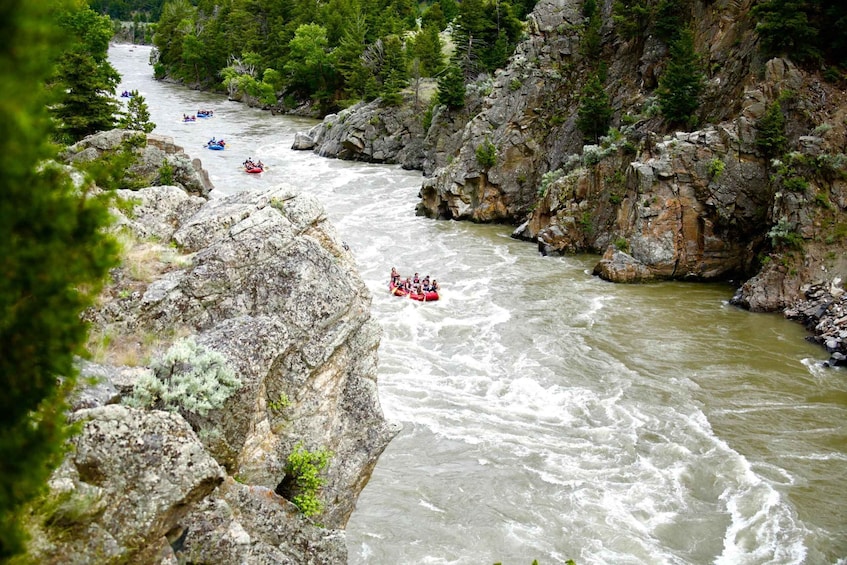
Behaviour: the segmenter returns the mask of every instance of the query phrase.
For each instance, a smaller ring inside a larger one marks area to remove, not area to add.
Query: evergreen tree
[[[447,21],[443,11],[442,6],[440,1],[435,1],[424,14],[421,19],[421,25],[422,29],[433,27],[438,31],[443,31],[447,26]]]
[[[680,32],[680,37],[670,45],[670,59],[666,69],[660,78],[657,92],[661,112],[669,123],[693,126],[697,123],[695,112],[699,106],[699,99],[704,87],[704,74],[701,68],[700,58],[694,47],[693,33],[689,28]]]
[[[401,91],[408,83],[408,77],[405,54],[402,43],[399,37],[394,34],[383,39],[383,60],[378,75],[381,83],[380,96],[388,105],[398,105],[402,100]]]
[[[435,76],[444,66],[444,57],[442,51],[442,46],[437,27],[430,26],[423,29],[418,33],[410,43],[409,49],[412,57],[418,59],[420,63],[420,72],[422,76]]]
[[[125,129],[143,131],[146,133],[151,133],[157,124],[150,122],[150,115],[148,107],[143,96],[139,94],[137,90],[132,90],[132,95],[127,104],[127,110],[121,119],[120,126]]]
[[[8,0],[0,8],[0,30],[4,39],[0,51],[0,99],[7,102],[0,105],[0,169],[2,173],[0,196],[0,320],[0,380],[3,392],[0,396],[0,560],[4,561],[22,550],[25,505],[43,491],[49,475],[62,458],[67,432],[63,399],[76,374],[74,356],[82,353],[87,331],[79,316],[90,303],[108,269],[114,264],[115,245],[100,232],[109,220],[105,203],[74,187],[62,168],[48,164],[57,151],[49,141],[51,123],[46,109],[53,103],[44,86],[63,50],[73,48],[64,41],[71,38],[65,28],[58,29],[55,10],[69,9],[70,2],[55,0],[48,2]]]
[[[809,21],[807,14],[804,10],[804,3],[800,0],[767,0],[753,7],[752,14],[757,20],[756,30],[760,40],[760,47],[766,56],[787,56],[799,62],[808,62],[820,60],[821,54],[816,45],[819,32]]]
[[[607,133],[610,125],[613,112],[608,95],[602,85],[599,74],[595,73],[582,89],[576,125],[583,134],[583,141],[597,143],[600,137]]]
[[[54,86],[58,96],[58,103],[52,109],[60,124],[59,129],[63,142],[74,142],[88,135],[114,127],[118,104],[114,98],[115,90],[120,78],[118,73],[107,60],[108,43],[112,33],[109,17],[99,15],[86,7],[74,6],[58,15],[58,24],[72,43],[59,60]]]
[[[465,103],[465,87],[464,74],[459,64],[451,63],[443,74],[438,78],[438,101],[451,109],[456,109],[464,107]]]
[[[785,132],[785,118],[780,105],[779,101],[774,101],[768,108],[765,114],[757,122],[757,128],[756,145],[762,152],[766,158],[774,158],[784,153],[787,145],[787,138]]]
[[[364,17],[360,12],[347,21],[339,45],[333,50],[332,55],[333,64],[337,67],[343,77],[346,89],[352,98],[367,99],[367,93],[375,91],[375,81],[373,76],[363,64],[362,55],[364,51],[367,32],[367,25]]]

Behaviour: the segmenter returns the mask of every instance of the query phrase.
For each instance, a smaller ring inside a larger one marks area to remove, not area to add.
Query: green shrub
[[[627,239],[621,236],[615,238],[613,243],[616,249],[625,253],[629,253],[630,249],[630,245]]]
[[[288,396],[282,391],[276,398],[268,401],[268,406],[272,411],[277,413],[283,411],[291,405],[291,402]]]
[[[581,92],[576,125],[582,133],[584,141],[597,143],[600,137],[606,134],[609,129],[613,112],[608,95],[601,82],[599,73],[595,73],[584,86]]]
[[[564,171],[561,169],[554,169],[556,170],[549,171],[542,176],[541,182],[537,192],[537,197],[542,197],[546,196],[548,190],[550,185],[564,175]]]
[[[136,407],[161,409],[173,411],[184,410],[204,416],[210,410],[220,408],[231,395],[241,386],[241,382],[227,363],[226,357],[221,353],[197,344],[193,336],[174,343],[162,358],[151,366],[151,370],[136,381],[131,395],[125,399],[125,404]]]
[[[709,166],[709,175],[713,180],[717,180],[721,175],[725,169],[725,162],[718,158],[715,158],[710,161]]]
[[[769,231],[767,235],[771,240],[773,247],[799,248],[802,244],[802,236],[794,231],[791,225],[785,217],[782,217]]]
[[[76,163],[76,167],[83,171],[97,186],[105,190],[129,189],[134,190],[141,188],[144,184],[137,175],[130,172],[130,168],[138,162],[138,156],[133,148],[146,145],[146,136],[142,134],[130,136],[122,142],[119,148],[104,152],[98,157],[89,161]]]
[[[496,164],[497,156],[496,148],[490,140],[486,138],[483,143],[476,148],[476,159],[479,165],[485,169],[489,169]]]
[[[158,185],[163,186],[172,185],[174,181],[174,169],[172,165],[166,160],[164,160],[158,171],[159,178],[158,179]]]
[[[804,193],[808,190],[809,186],[809,182],[805,178],[797,176],[789,176],[783,180],[783,187],[787,190],[791,192],[800,193]]]
[[[295,504],[305,516],[313,516],[319,514],[323,509],[323,504],[319,498],[321,488],[325,483],[325,479],[318,475],[328,466],[332,453],[324,448],[320,448],[316,451],[308,451],[301,443],[297,443],[288,458],[285,468],[286,477],[283,482],[284,488],[283,496],[290,496],[291,502]]]

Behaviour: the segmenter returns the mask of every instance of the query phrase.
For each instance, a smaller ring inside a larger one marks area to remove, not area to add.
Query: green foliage
[[[798,176],[789,176],[784,179],[782,184],[785,189],[791,192],[800,193],[804,193],[808,190],[809,186],[809,182],[805,178]]]
[[[601,136],[605,135],[609,128],[613,112],[608,95],[603,87],[598,73],[595,73],[582,89],[578,111],[577,126],[583,134],[584,141],[596,143]]]
[[[616,237],[613,243],[616,249],[625,253],[629,253],[630,249],[630,245],[628,240],[624,237],[620,236]]]
[[[478,164],[485,169],[489,169],[495,165],[497,160],[497,153],[496,148],[492,142],[487,138],[475,150],[476,159]]]
[[[659,0],[655,8],[655,18],[654,29],[657,37],[663,41],[669,43],[678,39],[680,31],[685,29],[688,25],[689,4],[689,0]]]
[[[591,235],[594,231],[593,221],[592,216],[590,211],[586,210],[581,216],[578,223],[581,228],[586,235]]]
[[[623,38],[629,40],[639,38],[645,35],[649,25],[651,17],[651,10],[647,0],[616,0],[613,4],[613,21],[618,32]]]
[[[814,201],[815,204],[820,207],[829,210],[833,210],[834,207],[827,193],[823,192],[819,192],[815,194]]]
[[[328,93],[329,84],[332,79],[331,75],[334,71],[329,56],[329,46],[326,28],[317,24],[303,24],[298,27],[294,36],[289,43],[289,58],[284,67],[289,86],[294,90],[306,94],[314,93],[320,97],[325,97]]]
[[[139,94],[137,90],[133,90],[130,95],[132,95],[127,104],[127,110],[121,119],[120,126],[125,129],[142,131],[146,133],[152,132],[156,128],[156,124],[150,121],[150,115],[148,107],[143,96]]]
[[[724,171],[726,165],[724,161],[716,157],[712,159],[709,163],[709,177],[714,180],[718,179]]]
[[[779,101],[774,101],[768,108],[763,116],[758,120],[757,124],[756,145],[762,152],[766,158],[772,158],[783,153],[787,146],[787,138],[785,132],[785,119]]]
[[[601,41],[602,39],[600,31],[602,22],[600,10],[595,0],[586,0],[583,4],[582,14],[587,19],[584,30],[580,47],[581,54],[591,60],[595,60],[599,58],[601,50]]]
[[[821,60],[821,52],[816,46],[818,31],[810,22],[806,10],[810,9],[809,2],[798,0],[766,0],[753,7],[752,12],[753,17],[757,20],[756,31],[759,36],[759,42],[760,48],[766,57],[786,56],[800,62],[812,62]]]
[[[793,230],[791,223],[783,216],[769,231],[767,235],[769,237],[774,248],[801,248],[803,240],[802,236]]]
[[[377,69],[377,79],[380,84],[379,95],[387,105],[399,105],[402,100],[401,90],[408,84],[408,78],[404,48],[400,38],[395,35],[388,35],[382,42],[382,56]]]
[[[413,40],[407,48],[409,51],[410,57],[418,59],[420,63],[420,72],[421,76],[430,77],[434,76],[444,68],[445,62],[444,56],[442,50],[442,46],[437,27],[425,27],[415,35]]]
[[[464,107],[465,103],[465,84],[463,72],[458,65],[451,64],[443,74],[438,78],[438,101],[451,109],[456,109]]]
[[[289,489],[285,494],[291,497],[290,499],[301,511],[304,515],[309,517],[319,514],[323,508],[323,504],[319,498],[321,488],[325,483],[325,479],[319,475],[328,465],[333,454],[324,448],[313,451],[307,450],[302,443],[297,443],[288,458],[285,468],[286,477],[284,483],[289,483]]]
[[[174,169],[169,161],[164,160],[158,170],[158,185],[163,186],[174,185]]]
[[[566,173],[561,169],[556,169],[543,174],[540,185],[537,192],[537,197],[543,197],[547,195],[550,185],[560,178]]]
[[[161,409],[173,411],[183,410],[204,416],[210,410],[222,407],[227,399],[241,386],[241,382],[227,363],[226,357],[221,353],[198,344],[192,336],[174,343],[161,359],[152,364],[151,371],[145,374],[136,381],[131,396],[125,399],[126,404],[136,407]]]
[[[459,5],[459,13],[453,26],[452,39],[456,49],[455,61],[462,68],[464,75],[470,77],[485,72],[492,72],[496,69],[503,67],[514,49],[523,31],[523,26],[512,4],[504,1],[464,0]]]
[[[0,197],[0,319],[0,373],[4,390],[0,398],[0,561],[5,562],[23,549],[23,507],[41,493],[52,470],[61,461],[69,432],[66,424],[64,399],[76,378],[75,356],[84,354],[87,329],[79,317],[95,298],[109,269],[116,264],[117,246],[102,230],[110,223],[106,199],[74,186],[63,168],[48,164],[56,155],[56,147],[50,144],[51,122],[47,108],[53,103],[45,87],[62,53],[71,48],[71,35],[56,24],[56,16],[69,8],[69,3],[9,0],[3,4],[0,26],[4,40],[0,52],[0,169],[3,175]]]
[[[438,102],[436,95],[430,101],[423,115],[422,121],[422,125],[424,132],[428,132],[432,124],[433,116],[435,108]]]
[[[700,104],[700,97],[705,85],[705,78],[701,66],[700,58],[695,50],[693,33],[689,28],[680,32],[679,38],[670,45],[670,58],[667,68],[660,78],[657,94],[662,114],[669,123],[690,126],[696,125],[697,119],[695,113]]]
[[[290,406],[291,402],[288,396],[283,392],[273,399],[268,401],[268,406],[272,412],[278,413],[284,410]]]
[[[142,182],[129,169],[138,162],[138,156],[134,149],[138,145],[137,137],[142,143],[146,143],[145,135],[137,135],[125,140],[117,150],[103,152],[98,158],[85,162],[78,163],[77,167],[86,173],[93,182],[100,188],[107,190],[127,189],[136,190],[142,187]]]
[[[58,24],[66,36],[68,44],[58,61],[52,87],[56,95],[56,103],[51,108],[59,123],[59,136],[62,142],[71,143],[91,134],[110,129],[114,126],[118,105],[114,97],[115,90],[120,78],[117,72],[107,60],[108,44],[112,31],[109,18],[97,14],[88,8],[74,4],[57,15]]]

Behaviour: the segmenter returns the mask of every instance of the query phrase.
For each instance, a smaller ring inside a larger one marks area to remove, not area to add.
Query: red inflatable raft
[[[439,295],[437,291],[431,291],[420,293],[408,293],[405,289],[395,286],[393,283],[389,283],[389,290],[394,296],[403,297],[407,297],[411,299],[424,302],[435,301],[439,300]]]

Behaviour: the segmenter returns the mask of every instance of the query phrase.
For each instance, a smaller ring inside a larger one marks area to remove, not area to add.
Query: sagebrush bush
[[[154,408],[174,411],[183,410],[204,416],[211,409],[220,408],[229,397],[241,386],[241,382],[227,363],[226,357],[221,353],[197,344],[192,336],[174,343],[162,358],[152,364],[151,371],[139,378],[135,384],[131,395],[124,402],[133,407]]]

